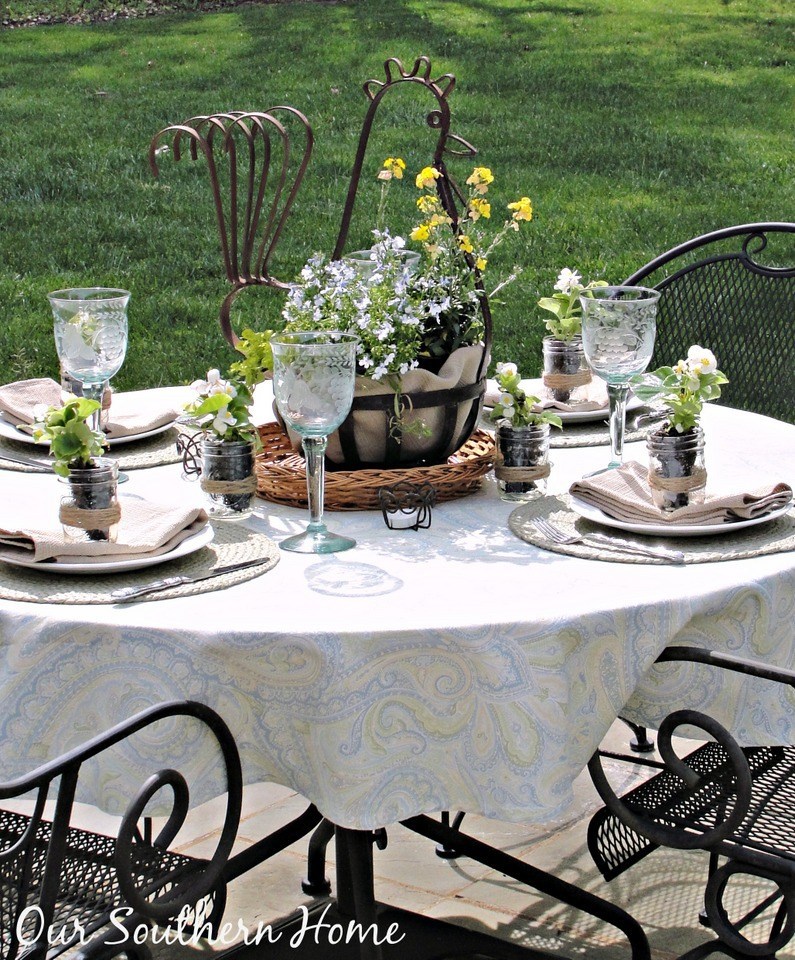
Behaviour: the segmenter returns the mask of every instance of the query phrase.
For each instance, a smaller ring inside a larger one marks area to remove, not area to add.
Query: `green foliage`
[[[529,377],[540,373],[544,312],[535,303],[551,291],[561,265],[576,263],[585,277],[608,277],[617,283],[658,253],[691,237],[728,224],[790,218],[795,205],[795,157],[792,150],[792,40],[795,21],[790,0],[676,0],[593,0],[575,7],[538,0],[351,0],[341,3],[243,4],[215,13],[183,12],[82,25],[0,30],[0,236],[0,365],[4,379],[58,375],[47,291],[70,286],[99,284],[131,290],[129,352],[113,386],[122,390],[191,382],[199,371],[228,368],[235,356],[218,329],[218,311],[228,291],[203,160],[160,155],[158,180],[147,169],[147,145],[158,129],[200,114],[289,103],[307,114],[317,138],[312,161],[270,266],[276,279],[290,281],[313,252],[334,250],[357,137],[368,104],[360,85],[369,77],[383,78],[383,60],[396,55],[410,66],[420,53],[431,57],[434,77],[449,71],[458,79],[449,100],[453,131],[479,148],[477,161],[499,172],[500,195],[533,197],[534,224],[493,252],[488,271],[502,277],[518,262],[523,273],[492,306],[495,356],[512,356]],[[384,157],[400,155],[415,172],[431,162],[436,133],[425,123],[430,104],[411,91],[386,99],[377,119],[349,235],[348,250],[369,246],[382,185],[374,177]],[[232,315],[236,329],[281,329],[282,294],[254,287],[238,296]],[[407,236],[417,220],[414,191],[393,185],[384,215],[393,233]],[[45,14],[83,6],[82,0],[0,0],[0,9]],[[472,158],[447,157],[448,169],[462,186],[472,168]],[[761,258],[781,265],[792,258],[770,245]],[[124,0],[144,11],[145,0]]]
[[[511,363],[496,364],[496,380],[502,395],[490,414],[493,422],[507,421],[513,426],[535,426],[546,423],[559,428],[563,425],[560,416],[548,410],[538,410],[539,398],[528,394],[521,387],[522,379],[515,364]]]
[[[230,373],[242,379],[250,391],[264,379],[264,374],[273,369],[273,353],[270,341],[274,334],[273,330],[257,331],[247,328],[242,332],[237,348],[244,358],[230,365]]]
[[[721,386],[729,382],[727,378],[717,367],[714,354],[695,344],[688,352],[687,359],[678,361],[675,367],[664,366],[650,373],[636,375],[629,381],[633,392],[644,402],[668,409],[667,427],[670,433],[682,433],[692,429],[698,423],[704,403],[717,399],[721,394]]]
[[[607,286],[607,281],[602,280],[592,281],[585,285],[580,283],[581,277],[577,272],[564,268],[559,275],[555,287],[556,292],[552,296],[539,299],[538,304],[542,309],[553,314],[552,318],[546,318],[545,325],[550,334],[556,339],[569,343],[582,333],[582,307],[579,299],[581,295],[590,295],[590,291],[596,288]]]
[[[50,452],[54,459],[54,472],[60,476],[68,477],[71,469],[89,468],[95,465],[94,457],[100,457],[105,448],[105,437],[101,432],[93,431],[87,422],[95,411],[102,407],[98,401],[82,397],[68,400],[62,407],[49,407],[35,423],[33,436],[37,441],[46,440],[50,442]]]
[[[217,369],[211,369],[207,375],[207,379],[194,381],[192,385],[197,394],[196,399],[185,406],[185,412],[203,430],[220,440],[250,442],[258,443],[259,437],[257,429],[250,419],[250,412],[253,399],[250,391],[245,383],[234,379],[223,379]]]

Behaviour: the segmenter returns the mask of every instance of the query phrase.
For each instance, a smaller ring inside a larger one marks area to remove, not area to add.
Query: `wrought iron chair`
[[[773,222],[738,225],[699,236],[662,254],[632,274],[625,283],[652,286],[660,290],[657,335],[651,367],[674,364],[694,342],[712,348],[730,379],[721,400],[731,406],[795,423],[795,223]]]
[[[225,723],[214,711],[197,702],[177,701],[153,706],[26,776],[0,786],[0,802],[32,793],[34,811],[28,815],[0,809],[0,959],[41,960],[77,946],[81,960],[125,954],[132,960],[146,960],[150,953],[146,944],[136,944],[132,934],[138,926],[165,925],[188,907],[192,921],[216,928],[225,907],[226,877],[224,873],[239,823],[242,792],[241,767],[235,743]],[[162,719],[179,716],[195,718],[208,728],[220,748],[228,792],[225,817],[218,845],[211,859],[196,859],[170,852],[168,848],[183,823],[189,807],[189,789],[184,777],[174,769],[162,769],[149,778],[125,811],[115,839],[70,826],[81,765]],[[143,815],[148,801],[164,786],[173,792],[172,810],[158,836],[151,837],[151,820]],[[50,789],[56,790],[53,821],[42,818]],[[119,923],[127,932],[127,938],[120,932]]]
[[[775,958],[795,934],[795,746],[740,747],[724,726],[696,710],[679,710],[667,716],[660,726],[657,743],[662,761],[599,751],[588,764],[592,779],[606,806],[590,820],[587,844],[598,867],[607,880],[613,879],[661,846],[710,852],[702,921],[718,936],[681,955],[680,960],[696,960],[719,952],[732,958]],[[669,647],[657,662],[689,662],[795,688],[795,673],[711,651],[687,647]],[[619,799],[613,790],[602,764],[603,757],[644,765],[657,771],[654,776]],[[738,917],[730,885],[749,877],[773,887],[772,892],[762,891],[749,909],[747,904]],[[682,760],[675,754],[670,738],[683,727],[697,728],[710,738]]]

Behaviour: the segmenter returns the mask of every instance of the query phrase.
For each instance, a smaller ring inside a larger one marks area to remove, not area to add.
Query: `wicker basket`
[[[432,484],[437,492],[437,503],[464,497],[478,490],[483,476],[492,468],[494,453],[494,439],[488,432],[478,430],[474,433],[464,445],[443,464],[405,468],[344,470],[327,471],[325,478],[325,510],[379,510],[378,490],[402,482]],[[307,507],[305,460],[293,451],[290,440],[277,424],[268,424],[259,428],[264,450],[257,456],[256,469],[259,496],[274,502],[299,507]]]

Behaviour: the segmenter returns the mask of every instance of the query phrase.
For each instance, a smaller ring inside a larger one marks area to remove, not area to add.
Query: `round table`
[[[511,534],[506,521],[515,505],[501,501],[491,474],[478,494],[435,507],[430,530],[389,531],[378,512],[329,513],[328,524],[358,541],[348,553],[320,557],[284,553],[275,569],[241,585],[192,597],[124,605],[53,605],[0,601],[0,760],[4,779],[22,773],[151,703],[179,697],[205,701],[225,717],[239,745],[246,782],[273,780],[294,788],[338,825],[370,830],[424,812],[459,809],[507,820],[540,822],[556,816],[572,801],[572,784],[619,713],[652,725],[680,698],[724,720],[747,742],[792,741],[795,703],[787,692],[774,699],[750,682],[729,695],[721,680],[698,681],[684,668],[651,665],[666,645],[689,642],[794,667],[795,554],[677,567],[575,559],[533,547]],[[795,480],[795,426],[726,408],[710,407],[704,414],[710,484],[742,485]],[[178,465],[131,472],[122,494],[200,501],[199,485],[184,480]],[[112,810],[124,807],[137,780],[134,756],[113,765],[106,762],[82,783],[94,801]],[[608,461],[608,447],[554,450],[549,492],[564,492],[574,479]],[[173,731],[156,743],[162,761],[175,766],[188,753],[197,769],[196,800],[217,793],[212,757],[202,758],[189,739]],[[249,526],[278,540],[304,528],[306,512],[260,501]],[[53,495],[53,477],[0,471],[4,497]],[[625,456],[645,461],[645,447],[632,443]]]

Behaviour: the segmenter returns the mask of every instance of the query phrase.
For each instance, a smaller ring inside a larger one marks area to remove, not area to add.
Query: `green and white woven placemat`
[[[521,505],[510,514],[508,521],[510,530],[523,541],[546,550],[580,558],[625,563],[667,565],[667,561],[607,549],[587,540],[588,532],[615,535],[616,539],[640,545],[663,547],[684,553],[686,564],[706,563],[749,558],[795,550],[795,515],[792,510],[778,519],[734,532],[729,531],[701,537],[648,537],[596,524],[581,517],[571,509],[569,496],[565,494],[541,498]],[[565,532],[582,534],[586,539],[570,544],[559,544],[551,542],[540,533],[532,523],[532,517],[543,517],[550,520]]]

